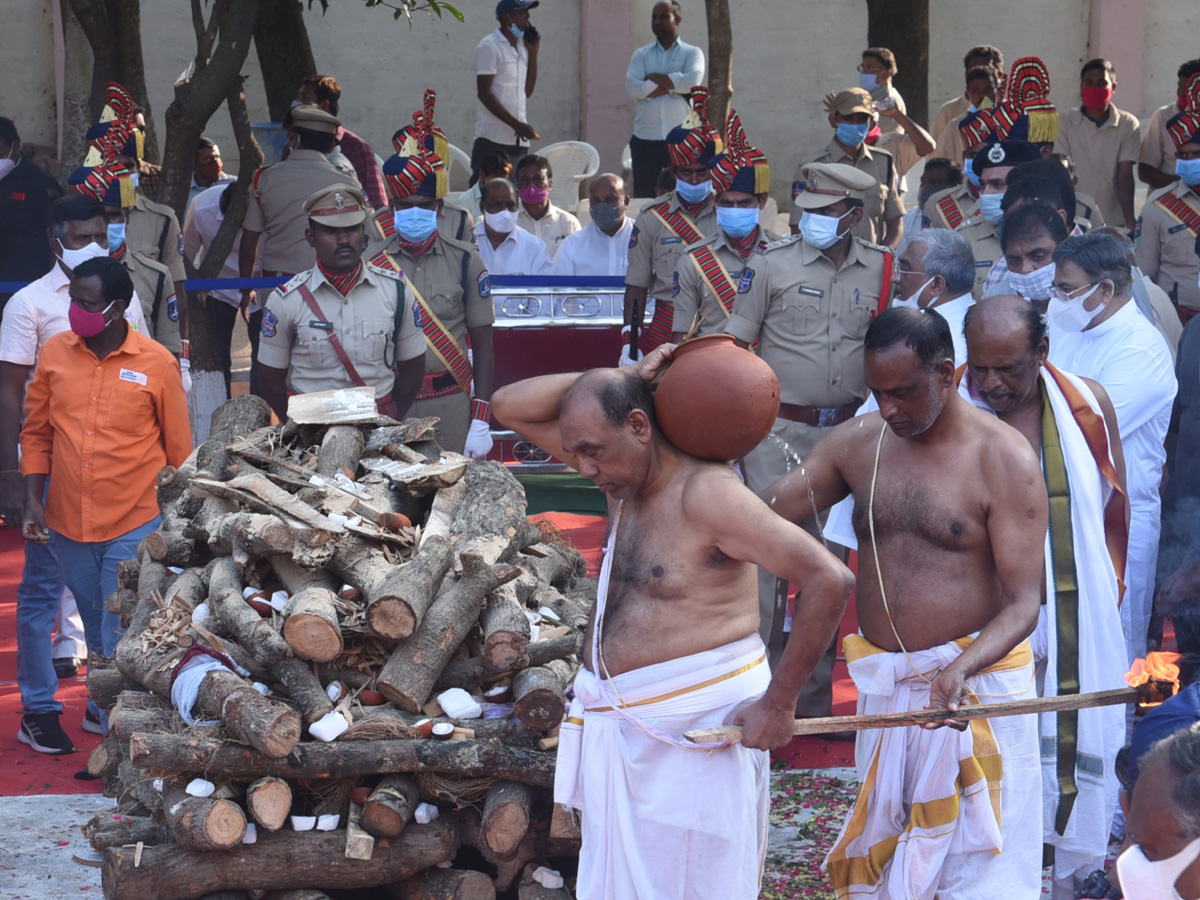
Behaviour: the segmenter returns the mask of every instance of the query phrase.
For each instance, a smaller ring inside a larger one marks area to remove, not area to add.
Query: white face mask
[[[892,308],[905,308],[920,309],[919,298],[924,291],[936,278],[936,275],[926,282],[911,296],[893,299]]]
[[[487,226],[496,232],[506,234],[510,233],[516,227],[517,217],[517,213],[506,209],[495,213],[484,212],[484,218]]]
[[[841,219],[850,214],[851,210],[839,217],[829,216],[806,210],[802,213],[799,229],[804,241],[812,246],[822,250],[829,248],[839,240],[838,227]]]
[[[1044,300],[1050,297],[1050,291],[1057,267],[1052,263],[1027,274],[1020,274],[1010,270],[1008,274],[1012,287],[1016,293],[1028,300]]]
[[[1183,900],[1174,886],[1177,879],[1200,855],[1200,838],[1196,838],[1173,857],[1151,862],[1138,846],[1132,846],[1116,859],[1116,868],[1126,900]]]
[[[17,161],[12,158],[15,144],[10,150],[7,156],[0,160],[0,179],[6,177],[15,167]]]
[[[1105,308],[1105,304],[1101,303],[1091,310],[1085,309],[1084,302],[1099,288],[1099,283],[1080,296],[1065,300],[1053,295],[1050,298],[1046,316],[1055,326],[1063,331],[1077,333],[1084,331]]]
[[[60,258],[67,268],[73,270],[86,260],[109,255],[108,251],[94,241],[79,250],[72,250],[65,247],[59,240],[59,245],[62,251]]]

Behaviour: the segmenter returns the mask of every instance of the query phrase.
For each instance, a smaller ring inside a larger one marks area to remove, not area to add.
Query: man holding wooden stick
[[[585,663],[574,684],[575,698],[560,737],[554,800],[582,811],[583,840],[577,884],[578,900],[647,900],[757,897],[767,833],[769,757],[764,751],[790,741],[796,697],[834,634],[854,580],[847,569],[801,529],[772,514],[725,464],[689,457],[666,440],[656,425],[652,388],[670,360],[674,345],[667,343],[626,369],[546,376],[507,386],[494,396],[494,413],[501,422],[595,481],[606,495],[620,502],[609,539]],[[804,599],[794,628],[810,640],[790,642],[773,673],[758,633],[757,565],[801,585]],[[736,722],[745,725],[742,743],[690,744],[681,735],[688,729]]]
[[[817,443],[802,465],[774,483],[762,496],[790,521],[801,521],[853,492],[857,498],[853,519],[859,542],[858,614],[862,633],[844,640],[851,675],[859,689],[859,713],[903,712],[925,706],[953,711],[968,704],[1034,696],[1033,658],[1027,638],[1035,628],[1041,596],[1041,558],[1047,523],[1047,497],[1038,459],[1020,433],[970,404],[956,392],[953,342],[946,321],[933,310],[892,309],[874,319],[865,336],[865,380],[880,408],[837,427]],[[860,785],[858,800],[825,864],[839,896],[1033,900],[1041,891],[1041,800],[1037,721],[1032,715],[993,720],[945,720],[944,724],[860,731],[855,752]],[[796,609],[803,610],[809,599],[803,587]]]

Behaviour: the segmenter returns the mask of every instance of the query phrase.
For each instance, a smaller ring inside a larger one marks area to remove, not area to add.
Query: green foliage
[[[393,19],[398,20],[404,17],[412,24],[412,13],[424,11],[432,16],[436,15],[439,19],[443,17],[443,13],[447,13],[459,22],[465,22],[465,17],[463,12],[453,5],[442,0],[396,0],[392,3],[385,0],[363,0],[367,8],[381,7],[393,10]],[[319,3],[323,16],[328,10],[331,0],[307,0],[308,10],[312,10],[315,3]]]

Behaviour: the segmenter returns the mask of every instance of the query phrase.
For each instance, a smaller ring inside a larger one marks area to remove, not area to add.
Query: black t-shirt
[[[47,231],[53,202],[63,194],[60,186],[47,172],[22,156],[12,171],[0,181],[0,281],[32,281],[40,277],[50,269],[54,260],[47,241]],[[0,310],[12,295],[10,291],[0,291]]]

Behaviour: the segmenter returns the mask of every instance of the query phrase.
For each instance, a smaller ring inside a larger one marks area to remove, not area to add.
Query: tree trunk
[[[501,781],[493,785],[488,793],[482,816],[481,827],[481,838],[493,854],[500,858],[508,859],[514,856],[530,825],[533,791],[526,785],[513,782]]]
[[[296,96],[302,79],[318,72],[305,24],[301,5],[293,0],[260,0],[254,31],[254,42],[262,73],[271,120],[277,122],[282,120]]]
[[[320,587],[312,587],[292,596],[283,611],[283,637],[299,658],[321,662],[329,662],[341,654],[343,649],[343,639],[337,614],[336,597],[331,591]]]
[[[453,858],[458,838],[453,820],[445,818],[425,826],[415,826],[385,847],[377,846],[369,862],[344,857],[345,831],[260,834],[256,844],[242,846],[236,852],[216,854],[191,851],[173,845],[143,848],[139,866],[134,865],[135,849],[110,847],[105,853],[101,872],[105,900],[191,900],[219,890],[326,888],[344,890],[373,887],[393,882]]]
[[[278,831],[286,822],[292,806],[292,789],[286,780],[272,776],[257,779],[246,788],[246,806],[254,822],[270,833]]]
[[[212,797],[204,798],[190,796],[180,789],[167,791],[163,799],[163,809],[167,824],[177,844],[189,850],[200,851],[228,850],[240,845],[246,829],[245,815],[240,807],[230,801]]]
[[[496,891],[491,881],[483,872],[455,869],[431,869],[397,884],[388,886],[385,891],[392,900],[496,900]]]
[[[398,836],[412,818],[417,806],[421,801],[420,792],[410,776],[402,775],[392,775],[383,779],[364,803],[360,826],[374,837],[394,838]]]
[[[555,757],[550,753],[511,747],[480,741],[398,740],[370,741],[303,742],[287,757],[273,759],[242,744],[170,734],[135,734],[128,743],[132,764],[164,774],[189,774],[200,770],[219,778],[246,782],[266,775],[308,779],[359,777],[363,775],[423,771],[471,777],[496,777],[540,787],[552,787]]]
[[[709,40],[708,57],[708,76],[710,97],[708,111],[709,122],[722,134],[733,91],[731,83],[733,44],[729,5],[729,0],[705,0]]]
[[[380,577],[372,575],[359,576],[373,588],[367,593],[368,606],[367,622],[375,633],[387,639],[400,640],[410,637],[416,630],[431,605],[453,561],[453,555],[449,543],[442,537],[423,542],[417,555],[402,567],[389,570]]]
[[[481,619],[485,637],[483,657],[487,666],[495,672],[509,671],[527,650],[531,634],[529,619],[519,601],[513,584],[509,583],[496,589],[487,599]]]
[[[921,125],[927,126],[929,121],[928,71],[929,57],[929,0],[866,0],[868,11],[868,46],[887,47],[896,54],[898,71],[892,80],[895,87],[904,97],[908,115]]]

